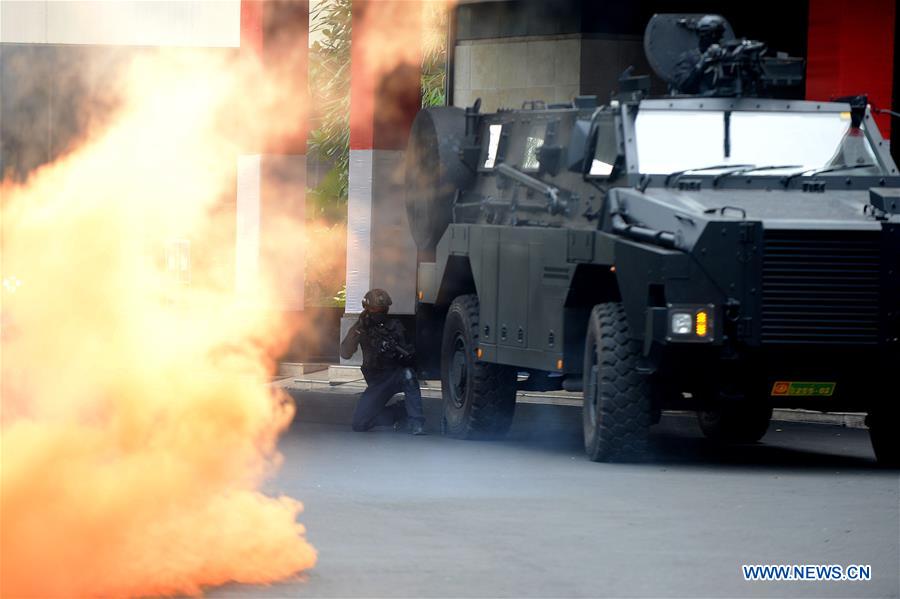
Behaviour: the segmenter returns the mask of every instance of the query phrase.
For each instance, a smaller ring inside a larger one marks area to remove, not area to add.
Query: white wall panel
[[[260,215],[261,201],[261,155],[246,155],[238,157],[237,170],[235,273],[235,288],[239,296],[249,296],[256,290],[259,283]]]
[[[361,305],[362,298],[369,288],[371,279],[370,269],[372,248],[371,244],[372,220],[373,150],[351,150],[349,161],[348,216],[347,245],[346,304],[345,312],[358,313],[362,310]]]
[[[304,297],[306,258],[306,244],[304,240],[306,177],[306,155],[267,154],[262,156],[260,167],[259,272],[267,277],[273,294],[269,307],[273,309],[294,311],[304,309]]]
[[[0,0],[0,42],[39,41],[44,43],[46,35],[47,2],[41,1],[30,2],[24,1],[18,1]]]
[[[238,296],[248,302],[257,303],[256,294],[264,283],[272,294],[266,298],[265,308],[296,311],[304,309],[304,287],[306,258],[303,234],[305,207],[306,155],[242,155],[237,160],[236,234],[235,245],[235,289]]]
[[[240,0],[70,0],[66,1],[42,0],[0,0],[0,41],[10,43],[37,43],[203,47],[238,47],[240,43]]]
[[[455,49],[454,66],[454,106],[467,107],[478,98],[482,99],[482,111],[489,112],[502,107],[519,108],[524,101],[541,100],[547,103],[571,101],[580,91],[581,46],[582,41],[576,33],[546,38],[540,36],[481,40],[461,42]]]

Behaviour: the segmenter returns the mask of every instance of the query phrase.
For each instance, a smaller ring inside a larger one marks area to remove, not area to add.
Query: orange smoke
[[[102,131],[91,132],[74,151],[33,173],[25,183],[0,183],[2,232],[2,346],[0,436],[0,594],[10,597],[129,596],[199,594],[203,587],[227,582],[262,583],[289,577],[314,566],[316,556],[296,518],[302,505],[292,498],[265,496],[258,485],[280,465],[275,441],[293,417],[293,405],[267,385],[272,359],[293,333],[277,314],[252,307],[277,305],[277,285],[266,278],[240,306],[234,300],[235,164],[242,147],[261,147],[283,133],[282,124],[300,122],[304,108],[277,77],[263,77],[256,63],[220,51],[144,51],[117,78],[118,109]],[[266,235],[283,235],[286,248],[297,242],[297,229],[285,222]]]
[[[339,279],[346,270],[346,250],[347,228],[346,223],[330,223],[321,220],[306,222],[304,239],[307,259],[306,278],[307,286],[322,299],[328,296],[333,297],[340,289],[334,287],[334,281]]]
[[[364,9],[358,14],[354,13],[354,43],[358,40],[365,50],[366,68],[376,75],[375,80],[403,64],[418,66],[423,53],[434,52],[435,48],[445,44],[447,37],[446,25],[441,22],[455,6],[458,0],[420,0],[414,3],[407,0],[371,0],[355,7]]]

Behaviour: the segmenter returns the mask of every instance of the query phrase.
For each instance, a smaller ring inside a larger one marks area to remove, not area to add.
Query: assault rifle
[[[370,314],[364,311],[360,318],[361,327],[360,332],[370,337],[373,347],[379,352],[383,354],[396,357],[402,360],[407,360],[412,357],[412,353],[406,350],[390,332],[381,324],[373,322]]]

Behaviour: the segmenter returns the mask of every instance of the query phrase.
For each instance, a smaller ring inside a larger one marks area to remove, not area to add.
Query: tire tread
[[[453,434],[461,438],[472,439],[496,438],[506,434],[512,423],[515,409],[516,393],[516,369],[508,366],[473,360],[469,382],[471,389],[472,402],[468,420],[465,424],[464,430]],[[473,346],[477,346],[480,335],[479,328],[479,302],[476,294],[468,294],[456,297],[450,307],[451,313],[456,305],[462,317],[463,324],[468,327]]]
[[[585,351],[585,377],[589,376],[588,365],[593,365],[593,348],[592,339],[596,343],[599,356],[597,383],[601,398],[598,404],[599,417],[594,425],[594,433],[590,439],[585,429],[585,447],[589,458],[594,461],[633,461],[642,459],[646,456],[648,444],[648,431],[651,421],[651,402],[648,378],[637,370],[642,353],[640,343],[630,337],[624,306],[619,303],[605,303],[594,306],[590,319]],[[588,393],[591,386],[585,383],[584,390],[585,402],[589,401]],[[585,419],[588,419],[588,410],[585,404]]]

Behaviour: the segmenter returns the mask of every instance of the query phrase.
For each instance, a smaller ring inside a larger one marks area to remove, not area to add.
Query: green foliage
[[[335,307],[344,308],[346,304],[346,285],[344,284],[340,289],[335,292],[334,289],[329,290],[324,286],[313,283],[308,283],[305,288],[306,298],[305,305],[317,307]]]
[[[449,10],[442,2],[424,2],[423,7],[423,19],[425,27],[423,33],[423,58],[421,70],[421,107],[442,106],[446,104],[446,89],[447,33]]]
[[[347,179],[338,167],[330,169],[316,188],[307,188],[306,203],[306,210],[307,218],[334,223],[346,221],[347,213],[346,201],[347,197],[346,190]]]
[[[422,98],[421,107],[442,106],[446,105],[446,97],[444,81],[445,81],[445,70],[442,69],[437,72],[427,72],[423,71],[422,78]]]
[[[330,202],[338,209],[344,208],[347,199],[349,164],[350,59],[351,23],[351,0],[323,0],[311,13],[311,31],[318,32],[322,35],[309,49],[309,65],[310,97],[316,113],[314,117],[316,121],[308,141],[308,150],[325,162],[334,165],[334,176],[325,179],[319,189],[319,203]]]
[[[332,299],[334,306],[339,307],[346,307],[346,285],[344,285],[337,293]]]

